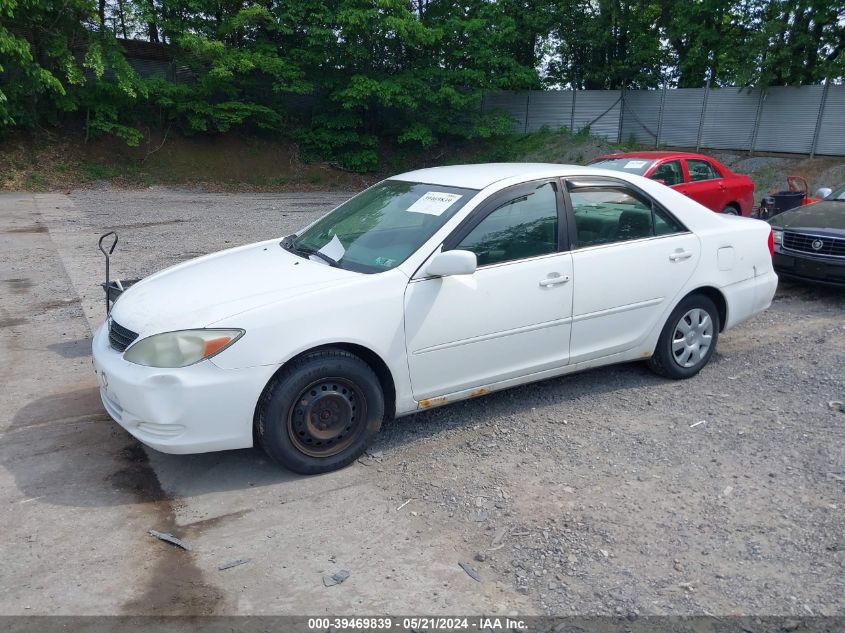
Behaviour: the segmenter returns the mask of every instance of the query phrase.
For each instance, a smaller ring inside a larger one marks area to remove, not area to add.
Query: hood
[[[823,201],[795,208],[773,217],[769,222],[773,227],[787,229],[814,229],[840,231],[845,231],[845,201],[834,201]]]
[[[144,279],[125,291],[114,305],[110,316],[119,324],[144,336],[162,332],[184,329],[206,327],[224,318],[273,302],[294,297],[360,277],[360,273],[343,270],[297,256],[283,249],[276,239],[208,255],[173,266]]]

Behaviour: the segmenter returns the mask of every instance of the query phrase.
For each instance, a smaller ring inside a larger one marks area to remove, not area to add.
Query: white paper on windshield
[[[408,212],[423,213],[436,216],[440,216],[444,212],[457,200],[463,196],[456,194],[432,191],[425,194],[408,208]]]
[[[335,234],[332,239],[328,243],[318,250],[318,252],[323,254],[332,259],[338,261],[345,255],[345,249],[338,237]],[[311,255],[309,259],[326,263],[325,260],[313,255]]]
[[[630,160],[624,165],[624,169],[637,169],[641,168],[646,165],[650,161],[644,160]]]

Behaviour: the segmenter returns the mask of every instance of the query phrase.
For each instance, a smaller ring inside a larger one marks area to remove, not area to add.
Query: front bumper
[[[100,394],[105,409],[113,419],[138,440],[161,452],[183,454],[252,447],[253,441],[252,426],[256,403],[264,387],[278,367],[262,366],[243,369],[221,369],[209,359],[187,367],[170,369],[145,367],[124,361],[122,354],[109,346],[107,329],[105,324],[96,331],[93,342],[93,359],[100,386]]]
[[[805,256],[798,253],[786,252],[779,248],[775,253],[773,264],[778,274],[785,277],[817,283],[845,287],[845,260],[840,259]]]

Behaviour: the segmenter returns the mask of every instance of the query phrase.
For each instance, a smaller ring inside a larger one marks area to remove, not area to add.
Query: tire
[[[291,471],[303,474],[318,474],[343,468],[361,456],[381,427],[385,409],[383,392],[379,380],[369,365],[357,356],[339,349],[327,348],[304,355],[293,361],[271,380],[260,399],[256,419],[256,436],[260,445],[270,458]]]
[[[733,204],[728,204],[722,211],[723,214],[734,215],[741,215],[740,209]]]
[[[689,378],[697,374],[709,361],[716,348],[720,326],[718,309],[712,300],[701,294],[692,294],[682,300],[670,315],[659,337],[655,351],[648,364],[654,372],[664,377],[677,380]]]

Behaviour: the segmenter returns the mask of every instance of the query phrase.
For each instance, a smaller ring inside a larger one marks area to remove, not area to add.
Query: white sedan
[[[385,419],[601,365],[645,359],[658,374],[674,379],[693,377],[712,358],[719,334],[770,306],[778,282],[772,267],[771,227],[757,220],[716,214],[669,188],[636,175],[557,164],[489,164],[425,169],[402,174],[376,184],[296,234],[208,255],[155,273],[124,292],[94,337],[93,352],[105,409],[126,430],[147,445],[166,453],[191,453],[250,447],[256,442],[276,461],[299,473],[317,473],[344,467],[362,454]]]

